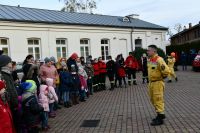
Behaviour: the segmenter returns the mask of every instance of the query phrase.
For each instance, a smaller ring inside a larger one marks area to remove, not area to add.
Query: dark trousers
[[[48,126],[48,112],[44,111],[42,113],[42,128],[44,128]]]
[[[93,93],[93,84],[92,86],[93,82],[93,78],[88,78],[87,83],[88,89],[90,94],[92,95]]]
[[[133,82],[136,82],[136,69],[128,68],[127,72],[128,76],[128,82],[131,82],[131,76],[133,78]]]
[[[119,77],[119,86],[122,86],[122,80],[123,80],[125,87],[126,85],[126,81],[125,77]]]
[[[101,73],[99,76],[99,83],[100,81],[99,85],[100,83],[100,88],[103,89],[105,89],[105,85],[106,77],[106,73]]]
[[[111,85],[111,89],[114,89],[114,73],[108,73],[108,77]]]
[[[98,91],[99,85],[99,75],[95,75],[93,79],[93,86],[94,92],[97,91]]]

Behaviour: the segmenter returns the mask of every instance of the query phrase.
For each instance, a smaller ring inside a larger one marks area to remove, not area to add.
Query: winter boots
[[[151,126],[156,126],[161,125],[165,122],[162,120],[166,118],[165,115],[166,114],[160,114],[158,113],[156,118],[153,119],[151,123]]]

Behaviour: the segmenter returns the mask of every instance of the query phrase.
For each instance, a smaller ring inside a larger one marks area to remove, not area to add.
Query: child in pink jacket
[[[41,85],[40,88],[39,100],[39,104],[44,108],[44,110],[42,114],[42,129],[46,131],[49,129],[48,122],[48,117],[49,107],[48,92],[48,86],[46,85]]]
[[[48,93],[49,107],[50,108],[49,117],[55,117],[56,115],[54,111],[54,103],[57,102],[58,102],[58,98],[54,88],[53,85],[53,79],[51,78],[46,78],[46,84],[48,87]]]

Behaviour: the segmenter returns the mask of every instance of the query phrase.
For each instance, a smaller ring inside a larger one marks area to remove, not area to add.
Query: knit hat
[[[49,63],[51,60],[47,57],[44,59],[45,63]]]
[[[0,55],[0,68],[5,66],[12,61],[10,57],[6,55]]]
[[[54,62],[55,64],[56,60],[55,57],[51,56],[53,57],[50,57],[50,61]]]
[[[0,90],[3,90],[1,89],[6,88],[5,82],[2,80],[0,80]]]
[[[36,91],[37,86],[36,85],[35,81],[31,80],[26,80],[26,82],[21,83],[20,87],[22,88],[24,92],[28,92],[35,93]]]
[[[71,56],[71,58],[75,60],[75,59],[79,58],[78,57],[77,53],[73,53]]]

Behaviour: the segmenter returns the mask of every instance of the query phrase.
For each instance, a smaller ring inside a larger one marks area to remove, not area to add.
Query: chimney
[[[19,7],[20,7],[20,5],[16,6]]]
[[[139,14],[131,14],[129,15],[125,16],[131,18],[135,19],[139,19]]]
[[[189,23],[189,29],[192,28],[192,23]]]
[[[186,26],[184,26],[183,30],[186,30]]]

